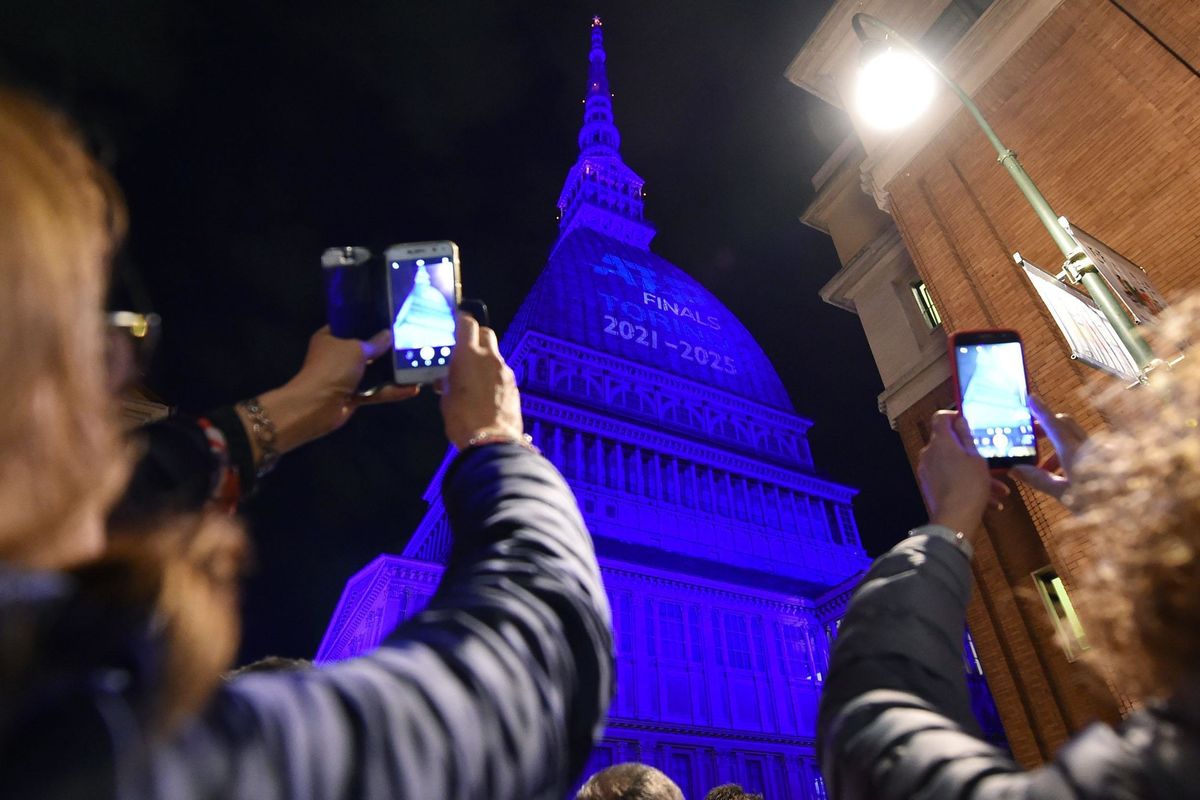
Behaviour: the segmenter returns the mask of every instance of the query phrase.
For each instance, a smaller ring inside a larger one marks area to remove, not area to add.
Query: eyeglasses
[[[160,315],[153,313],[144,314],[130,311],[114,311],[107,314],[109,372],[115,386],[121,386],[141,376],[148,367],[159,337],[161,322]]]
[[[154,340],[157,336],[161,322],[160,316],[154,313],[144,314],[128,311],[114,311],[107,314],[107,320],[110,330],[117,330],[127,333],[130,337],[141,340]]]

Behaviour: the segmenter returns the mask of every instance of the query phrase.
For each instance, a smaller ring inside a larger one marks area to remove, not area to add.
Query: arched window
[[[563,375],[560,375],[556,380],[553,387],[554,391],[571,395],[575,397],[593,400],[603,402],[603,393],[601,387],[596,379],[587,377],[581,374],[579,370],[573,370]]]
[[[630,388],[621,388],[612,396],[612,403],[621,408],[643,415],[654,415],[654,407],[651,399],[642,393]]]
[[[702,418],[690,408],[682,403],[676,402],[666,407],[663,412],[662,417],[664,421],[681,427],[700,431],[704,431],[705,427]]]
[[[750,445],[751,441],[744,425],[734,422],[728,417],[721,417],[714,424],[712,430],[713,434],[722,438]]]

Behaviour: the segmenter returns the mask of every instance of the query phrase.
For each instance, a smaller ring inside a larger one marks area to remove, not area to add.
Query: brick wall
[[[1200,4],[1165,0],[1066,0],[974,98],[1007,146],[1013,148],[1054,208],[1142,266],[1169,299],[1200,287],[1200,87],[1196,66],[1200,48]],[[961,112],[888,187],[895,219],[919,273],[929,285],[949,331],[979,327],[1014,327],[1023,333],[1033,390],[1053,407],[1074,414],[1090,430],[1105,423],[1086,399],[1102,375],[1072,359],[1053,321],[1010,255],[1017,250],[1050,272],[1058,271],[1061,256],[972,120]],[[1063,526],[1066,513],[1058,503],[1021,489],[1005,513],[990,517],[976,564],[977,592],[969,616],[981,658],[1017,758],[1028,765],[1047,757],[1069,734],[1096,717],[1113,718],[1116,702],[1103,689],[1083,686],[1082,670],[1068,662],[1052,638],[1048,618],[1033,594],[1029,572],[1049,562],[1070,588],[1092,557],[1087,539]],[[901,416],[897,426],[911,460],[920,452],[929,415],[952,400],[952,389],[946,385]],[[1077,608],[1086,628],[1089,609]]]

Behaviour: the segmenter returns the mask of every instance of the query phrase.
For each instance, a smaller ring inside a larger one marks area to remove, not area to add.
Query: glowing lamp
[[[858,114],[870,127],[882,130],[895,130],[909,125],[931,105],[937,86],[937,78],[923,60],[909,51],[873,41],[865,50],[857,78],[855,98]]]
[[[872,15],[860,12],[853,15],[851,24],[855,34],[863,45],[863,55],[856,90],[856,106],[861,119],[872,127],[894,130],[910,123],[930,106],[939,78],[957,96],[996,152],[998,162],[1009,174],[1063,255],[1063,272],[1069,283],[1084,287],[1143,374],[1159,362],[1084,249],[1060,222],[1059,217],[1020,163],[1015,152],[1004,145],[975,102],[965,90],[894,28]]]

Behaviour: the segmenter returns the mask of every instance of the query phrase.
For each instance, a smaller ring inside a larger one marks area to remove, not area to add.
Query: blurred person
[[[117,537],[106,554],[104,517],[122,489],[133,456],[123,444],[104,375],[102,297],[108,258],[123,229],[124,210],[112,181],[85,154],[66,120],[21,94],[0,87],[0,369],[0,574],[0,788],[11,797],[498,798],[561,798],[579,774],[599,732],[612,690],[612,625],[591,542],[570,490],[552,465],[536,453],[525,436],[514,376],[500,356],[494,332],[462,316],[441,405],[447,436],[459,451],[441,483],[454,540],[442,583],[426,609],[406,622],[371,655],[322,669],[246,676],[220,684],[237,637],[235,613],[195,613],[195,608],[229,609],[244,543],[234,522],[224,515],[174,516],[150,536]],[[349,416],[352,400],[323,383],[321,391],[292,394],[291,399],[316,396],[322,403],[260,401],[274,417],[279,450]],[[166,688],[176,684],[170,711],[163,708]]]
[[[763,794],[747,794],[741,785],[733,783],[728,783],[711,788],[703,800],[764,800]]]
[[[608,767],[593,774],[576,794],[575,800],[685,800],[682,790],[666,774],[651,766],[637,762],[626,762]]]
[[[920,457],[918,476],[932,519],[875,562],[849,604],[834,650],[819,714],[819,751],[829,798],[1005,798],[1200,798],[1195,771],[1200,762],[1200,440],[1200,362],[1189,357],[1173,370],[1160,369],[1147,384],[1103,404],[1115,428],[1090,440],[1075,421],[1032,400],[1030,406],[1056,451],[1059,472],[1031,466],[1015,467],[1013,476],[1066,502],[1079,516],[1072,522],[1088,532],[1099,561],[1078,578],[1079,606],[1088,608],[1089,656],[1102,675],[1123,691],[1148,701],[1115,729],[1098,722],[1075,735],[1047,765],[1023,772],[1006,753],[978,738],[961,665],[961,638],[971,586],[972,545],[987,505],[1005,493],[992,480],[963,419],[950,411],[934,415],[930,440]],[[1195,299],[1178,311],[1175,326],[1164,339],[1195,340],[1200,304]]]

